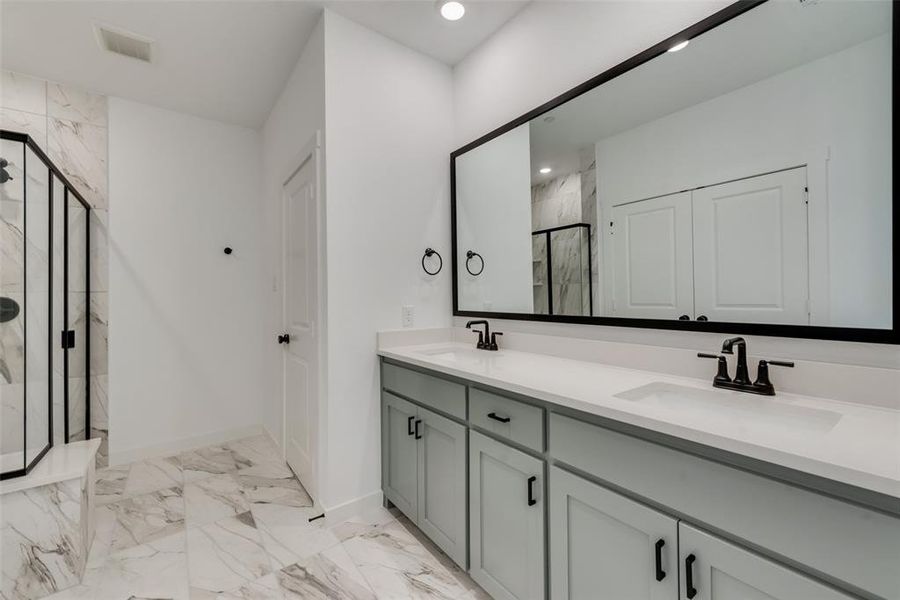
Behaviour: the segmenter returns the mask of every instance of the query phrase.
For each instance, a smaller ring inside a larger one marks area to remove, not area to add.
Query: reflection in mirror
[[[666,53],[456,157],[455,166],[458,309],[465,311],[892,329],[892,15],[889,1],[822,0],[812,3],[769,1],[695,38],[680,51]],[[466,251],[477,251],[484,259],[484,271],[475,277],[465,269]]]

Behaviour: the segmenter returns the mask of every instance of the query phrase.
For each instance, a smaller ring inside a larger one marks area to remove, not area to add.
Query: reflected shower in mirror
[[[657,56],[530,119],[453,154],[457,313],[507,313],[571,317],[838,327],[889,330],[893,328],[892,199],[892,7],[889,1],[820,0],[814,3],[769,1],[696,36],[676,52],[661,51]],[[465,251],[478,247],[486,267],[475,277],[465,270]]]

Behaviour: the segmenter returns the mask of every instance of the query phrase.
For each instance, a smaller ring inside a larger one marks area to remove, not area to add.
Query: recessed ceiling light
[[[551,172],[553,170],[549,167],[544,167],[540,169],[539,168],[539,173],[542,174],[547,174]]]
[[[676,52],[683,49],[688,46],[689,42],[689,40],[685,40],[683,41],[678,43],[668,49],[668,52]]]
[[[449,0],[441,3],[440,8],[440,13],[446,20],[453,21],[461,19],[465,13],[465,8],[463,4],[456,0]]]

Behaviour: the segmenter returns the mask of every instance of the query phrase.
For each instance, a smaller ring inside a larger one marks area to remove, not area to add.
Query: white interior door
[[[612,209],[613,274],[614,298],[612,309],[613,316],[667,319],[677,319],[685,315],[690,319],[693,315],[694,304],[692,283],[691,196],[688,191],[617,206]]]
[[[806,168],[802,167],[694,190],[693,195],[694,239],[694,296],[697,316],[705,315],[712,321],[809,324],[808,233],[807,229]]]
[[[317,150],[308,154],[303,163],[283,187],[283,248],[284,282],[283,291],[284,333],[289,335],[289,343],[284,344],[284,427],[286,459],[314,499],[317,493],[316,450],[318,446],[319,346],[317,334],[318,298],[318,219]]]

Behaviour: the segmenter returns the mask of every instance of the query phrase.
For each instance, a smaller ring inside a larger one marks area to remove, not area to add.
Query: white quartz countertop
[[[53,446],[29,474],[0,482],[0,495],[82,477],[86,475],[100,445],[100,438]]]
[[[710,380],[700,380],[516,350],[478,351],[468,344],[436,343],[410,346],[379,347],[378,354],[385,357],[595,415],[890,496],[900,499],[900,411],[781,392],[772,397],[715,389],[710,382],[716,366],[710,362]]]

